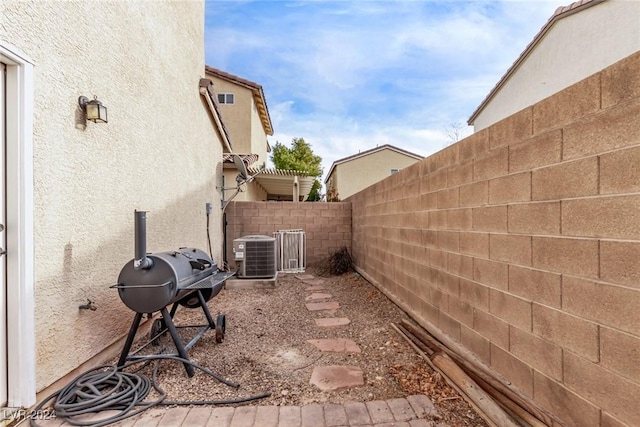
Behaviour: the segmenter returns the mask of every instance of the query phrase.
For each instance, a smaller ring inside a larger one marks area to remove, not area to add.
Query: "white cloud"
[[[289,144],[293,137],[303,137],[324,160],[325,173],[333,161],[384,144],[391,144],[422,155],[427,155],[442,149],[446,143],[445,127],[456,122],[463,124],[555,10],[556,2],[532,1],[332,1],[297,1],[299,2],[265,1],[246,2],[220,1],[207,2],[206,58],[209,64],[263,85],[276,134],[269,140]]]

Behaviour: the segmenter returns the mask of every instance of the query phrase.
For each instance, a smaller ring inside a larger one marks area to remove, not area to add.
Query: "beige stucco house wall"
[[[338,193],[338,197],[342,200],[383,179],[398,171],[411,165],[421,160],[423,157],[390,145],[383,145],[333,162],[325,180],[327,191],[331,188],[335,188]]]
[[[215,90],[218,95],[225,95],[225,101],[216,103],[229,134],[232,145],[232,152],[241,156],[246,164],[249,174],[256,176],[252,181],[241,186],[241,191],[236,193],[235,189],[238,172],[229,155],[223,164],[224,184],[224,201],[256,201],[279,200],[305,200],[315,179],[307,176],[305,172],[265,168],[271,149],[267,137],[273,134],[273,128],[262,85],[207,65],[206,76],[213,81]],[[226,95],[233,95],[233,102],[229,103]]]
[[[11,399],[11,387],[42,390],[115,343],[115,349],[123,348],[118,342],[128,330],[134,313],[124,306],[113,288],[120,270],[134,255],[134,210],[147,210],[148,252],[188,246],[207,248],[205,203],[221,200],[217,186],[222,170],[222,145],[210,111],[199,90],[199,80],[204,77],[204,2],[198,1],[153,2],[127,1],[98,2],[4,1],[0,5],[0,45],[25,53],[33,62],[31,116],[33,123],[33,265],[35,313],[21,313],[24,317],[35,316],[35,378],[21,377],[19,386],[9,376],[9,405],[33,404],[31,396]],[[78,105],[79,95],[96,96],[108,107],[108,124],[87,123]],[[221,226],[212,226],[213,260],[220,260],[222,251]],[[96,311],[78,309],[89,299],[95,303]],[[213,209],[212,224],[221,224],[220,209]],[[9,242],[8,254],[16,253]],[[7,144],[21,144],[10,139]]]
[[[254,166],[258,167],[267,161],[270,149],[266,136],[273,134],[272,125],[262,87],[256,83],[206,65],[206,76],[213,81],[216,94],[233,94],[233,103],[217,103],[230,136],[233,152],[241,155],[252,154],[257,155],[257,160],[248,162],[248,167]],[[237,194],[234,200],[238,201],[251,200],[267,200],[267,191],[255,181],[243,187],[243,191]],[[237,171],[230,162],[224,170],[224,179],[225,187],[235,187]],[[226,196],[234,191],[225,191]]]
[[[640,50],[640,2],[625,0],[584,0],[558,9],[472,115],[469,120],[469,124],[474,126],[475,132],[483,129],[575,83]]]

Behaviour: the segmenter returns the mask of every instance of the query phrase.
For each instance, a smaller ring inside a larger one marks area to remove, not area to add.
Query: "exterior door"
[[[0,62],[0,406],[6,406],[7,400],[7,288],[6,239],[6,234],[5,230],[6,224],[6,140],[6,65]]]

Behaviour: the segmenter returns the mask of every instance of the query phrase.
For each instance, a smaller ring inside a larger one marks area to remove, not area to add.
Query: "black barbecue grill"
[[[131,355],[129,353],[143,315],[160,312],[161,317],[155,320],[152,329],[150,342],[156,342],[158,336],[169,331],[177,350],[177,356],[188,360],[186,352],[210,329],[216,330],[216,341],[221,342],[224,336],[226,321],[224,315],[219,315],[215,322],[206,303],[220,292],[226,280],[235,273],[220,271],[209,255],[203,251],[195,248],[180,248],[179,250],[146,254],[146,211],[135,211],[135,258],[127,263],[120,272],[117,284],[111,287],[117,288],[122,302],[136,313],[117,366],[123,366],[127,360],[136,360],[153,357],[136,355],[147,343]],[[176,326],[172,320],[179,305],[189,308],[202,308],[207,320],[207,325],[196,325]],[[185,345],[176,331],[179,327],[200,327],[202,329]],[[193,368],[190,364],[184,363],[188,376],[193,376]],[[172,304],[170,311],[166,307]]]

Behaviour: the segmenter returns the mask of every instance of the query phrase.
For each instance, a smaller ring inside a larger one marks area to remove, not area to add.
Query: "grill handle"
[[[157,288],[169,286],[173,283],[172,281],[168,281],[161,284],[145,284],[131,285],[127,285],[120,283],[119,283],[109,286],[110,289],[121,289],[142,288]]]

